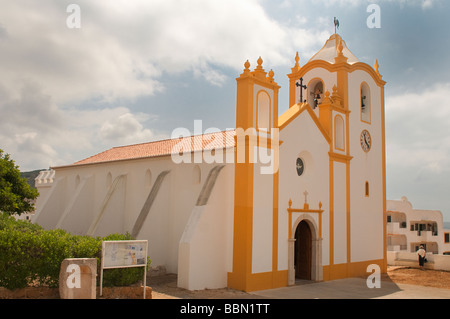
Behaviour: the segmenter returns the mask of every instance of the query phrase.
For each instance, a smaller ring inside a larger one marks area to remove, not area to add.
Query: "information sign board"
[[[148,240],[120,240],[118,241],[102,241],[102,250],[100,288],[100,295],[102,295],[103,271],[105,269],[137,267],[144,267],[144,279],[143,283],[144,287],[144,298],[145,300],[147,262]]]

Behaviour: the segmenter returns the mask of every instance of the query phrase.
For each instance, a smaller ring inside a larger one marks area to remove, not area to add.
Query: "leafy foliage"
[[[0,148],[0,211],[2,211],[11,214],[20,214],[34,210],[34,205],[31,201],[37,198],[39,194],[37,190],[30,187],[25,178],[22,178],[19,168],[11,158],[9,154],[4,154]]]
[[[112,234],[103,238],[73,235],[61,229],[45,230],[40,226],[26,221],[20,221],[4,213],[0,213],[0,287],[11,289],[23,288],[32,285],[45,285],[51,287],[58,287],[61,262],[67,258],[97,258],[97,264],[100,268],[101,248],[103,240],[132,240],[131,234]],[[112,269],[104,272],[103,286],[123,286],[132,284],[142,279],[144,268],[134,268]]]

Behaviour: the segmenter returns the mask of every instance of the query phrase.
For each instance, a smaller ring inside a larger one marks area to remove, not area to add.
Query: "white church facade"
[[[152,266],[164,266],[169,272],[178,274],[178,286],[191,290],[228,287],[248,291],[276,288],[295,284],[296,278],[320,281],[367,275],[367,267],[374,263],[386,272],[386,194],[385,167],[384,82],[378,70],[378,63],[373,67],[358,61],[338,34],[333,34],[321,50],[301,67],[297,56],[289,77],[289,110],[278,115],[278,87],[272,71],[265,72],[261,57],[252,71],[247,60],[243,73],[237,79],[236,130],[184,137],[114,148],[67,166],[54,167],[36,179],[39,194],[34,221],[47,228],[63,228],[75,234],[101,235],[130,232],[136,239],[147,239]]]

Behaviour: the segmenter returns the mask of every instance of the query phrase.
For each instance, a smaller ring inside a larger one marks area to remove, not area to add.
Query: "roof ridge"
[[[227,129],[225,130],[221,130],[217,132],[205,133],[195,134],[183,137],[181,136],[177,138],[166,138],[159,140],[152,141],[139,143],[124,145],[120,146],[116,146],[109,149],[108,150],[121,148],[135,146],[147,144],[157,143],[160,142],[176,140],[186,138],[190,138],[198,136],[202,136],[215,134],[229,132],[235,131],[235,129]]]

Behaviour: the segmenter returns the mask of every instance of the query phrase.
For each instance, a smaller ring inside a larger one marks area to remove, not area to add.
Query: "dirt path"
[[[177,287],[177,276],[174,274],[168,274],[156,277],[149,277],[147,283],[153,290],[153,299],[239,299],[254,299],[258,297],[244,292],[226,288],[222,289],[210,289],[198,291],[191,291]],[[382,280],[389,281],[399,284],[408,284],[450,289],[450,272],[433,270],[421,270],[417,268],[403,267],[388,267],[388,272],[382,276]]]
[[[430,287],[439,288],[450,289],[450,272],[446,271],[432,270],[421,270],[417,268],[405,267],[388,267],[388,272],[384,279],[389,280],[395,283],[418,285]]]

